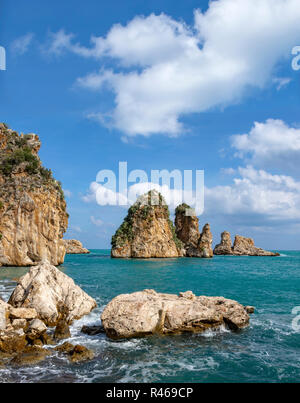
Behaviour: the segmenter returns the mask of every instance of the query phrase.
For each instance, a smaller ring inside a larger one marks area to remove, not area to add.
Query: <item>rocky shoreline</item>
[[[27,273],[19,280],[7,303],[0,299],[0,367],[26,366],[34,365],[51,357],[56,354],[64,356],[72,363],[78,363],[93,359],[94,355],[93,351],[82,345],[73,345],[67,341],[71,336],[69,326],[77,320],[90,313],[96,306],[96,301],[77,286],[72,279],[46,261],[39,265],[31,267]],[[119,295],[107,304],[101,316],[102,326],[83,326],[81,333],[96,337],[104,332],[109,339],[127,339],[152,335],[171,335],[203,332],[209,329],[216,329],[224,325],[231,330],[236,331],[249,325],[249,314],[254,312],[254,307],[246,307],[235,301],[219,297],[197,297],[190,291],[180,293],[178,296],[170,294],[160,294],[153,290],[145,290],[136,293]]]

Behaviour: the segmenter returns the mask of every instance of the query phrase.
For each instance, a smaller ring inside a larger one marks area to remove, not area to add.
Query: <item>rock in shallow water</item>
[[[196,297],[192,292],[182,293],[179,296],[170,294],[162,294],[158,293],[153,290],[146,290],[130,294],[126,294],[120,295],[113,299],[105,308],[101,317],[104,329],[108,337],[115,339],[138,337],[155,334],[172,334],[188,332],[201,332],[207,329],[219,327],[223,324],[227,325],[231,330],[238,330],[248,325],[249,321],[249,316],[244,306],[233,300],[226,299],[222,297],[206,297],[204,296]]]
[[[29,272],[20,279],[18,285],[11,296],[9,302],[13,307],[20,308],[34,308],[38,314],[38,318],[42,320],[47,326],[56,326],[62,316],[62,312],[68,324],[71,324],[74,320],[78,319],[87,314],[96,307],[96,301],[87,294],[79,287],[75,284],[73,280],[48,262],[44,262],[39,265],[30,268]]]

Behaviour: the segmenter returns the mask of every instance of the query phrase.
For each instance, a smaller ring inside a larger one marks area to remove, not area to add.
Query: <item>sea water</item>
[[[74,323],[71,328],[72,337],[68,341],[74,344],[82,344],[92,349],[95,353],[95,360],[81,364],[70,364],[67,359],[56,354],[37,366],[26,368],[10,368],[0,369],[0,382],[189,382],[298,382],[300,378],[300,330],[297,325],[297,319],[292,312],[294,307],[300,306],[300,252],[284,251],[280,257],[251,257],[217,256],[210,260],[191,258],[169,259],[131,260],[110,259],[109,250],[93,250],[90,255],[69,255],[60,269],[69,276],[90,295],[96,299],[98,306],[91,314]],[[250,326],[236,334],[223,327],[217,331],[211,331],[201,334],[153,337],[119,341],[111,341],[103,334],[95,336],[88,336],[80,332],[82,325],[100,325],[100,315],[106,304],[118,294],[135,292],[144,289],[154,289],[159,292],[174,293],[190,290],[197,295],[218,296],[234,299],[245,305],[254,305],[256,309],[255,314],[251,316]],[[19,268],[0,268],[0,296],[7,300],[16,284],[14,279],[26,273],[27,269]]]

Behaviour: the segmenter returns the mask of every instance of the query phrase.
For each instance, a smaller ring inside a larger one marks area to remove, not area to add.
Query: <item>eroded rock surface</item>
[[[179,257],[184,255],[183,246],[176,236],[175,229],[169,218],[169,210],[161,194],[155,191],[151,191],[138,198],[134,205],[130,207],[128,214],[123,223],[112,238],[112,248],[111,255],[115,258],[170,258]]]
[[[34,134],[20,135],[1,123],[0,128],[0,266],[30,266],[38,263],[45,258],[56,266],[63,263],[65,255],[65,247],[62,239],[68,224],[68,216],[63,192],[60,183],[53,178],[51,171],[43,167],[37,153],[40,148],[41,144],[38,136]]]
[[[243,255],[250,256],[279,256],[279,253],[275,253],[263,250],[263,249],[256,247],[253,239],[237,235],[235,239],[233,246],[229,232],[226,231],[221,234],[221,243],[217,245],[214,250],[214,255],[228,255],[245,256]]]
[[[126,294],[120,295],[113,299],[105,308],[101,317],[103,326],[108,337],[115,339],[138,337],[155,334],[170,334],[186,332],[201,332],[207,329],[219,327],[224,324],[234,330],[240,329],[248,325],[249,321],[249,316],[245,307],[235,301],[219,297],[208,297],[202,296],[196,297],[192,292],[180,293],[180,295],[164,294],[158,293],[153,290],[146,290],[130,294]]]
[[[84,248],[81,242],[77,240],[73,239],[71,240],[64,240],[66,251],[67,254],[89,254],[90,252],[88,249]]]
[[[201,234],[199,231],[199,224],[198,219],[193,209],[189,205],[183,204],[176,208],[175,215],[175,222],[176,234],[179,240],[183,243],[185,250],[185,255],[189,257],[212,258],[213,256],[212,243],[213,239],[209,224],[206,224],[203,228]]]
[[[17,286],[10,298],[9,302],[13,307],[20,308],[32,308],[36,310],[39,319],[43,321],[48,326],[56,326],[63,315],[69,324],[87,314],[96,307],[96,301],[87,294],[79,287],[75,284],[73,280],[48,262],[45,262],[39,265],[31,267],[28,273],[21,277]]]

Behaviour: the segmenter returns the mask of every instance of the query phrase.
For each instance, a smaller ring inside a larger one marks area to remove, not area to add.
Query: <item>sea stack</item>
[[[63,263],[65,255],[65,247],[62,239],[68,224],[68,216],[62,188],[60,183],[54,179],[50,170],[43,167],[38,155],[41,144],[39,137],[35,134],[19,135],[2,123],[0,127],[0,266],[33,266],[46,258],[52,265],[59,265]]]
[[[114,258],[174,258],[184,256],[183,244],[177,238],[173,224],[169,217],[170,215],[169,210],[161,194],[156,191],[152,190],[138,198],[135,204],[130,207],[128,214],[124,221],[115,234],[112,239],[112,245],[111,256]]]
[[[65,240],[64,238],[64,242],[66,250],[66,254],[90,254],[90,252],[88,249],[84,248],[81,242],[77,240],[74,239],[70,240]]]
[[[175,220],[176,234],[178,238],[183,244],[186,251],[186,256],[190,257],[211,258],[213,257],[212,243],[213,239],[209,224],[206,224],[203,228],[202,233],[199,232],[199,224],[198,219],[195,212],[191,207],[186,204],[182,204],[176,208],[175,215]]]
[[[280,256],[280,254],[264,250],[255,246],[254,240],[251,238],[247,238],[242,236],[236,235],[233,246],[232,245],[231,237],[229,232],[226,231],[221,234],[221,243],[217,245],[214,250],[214,255],[224,255],[247,256]]]

